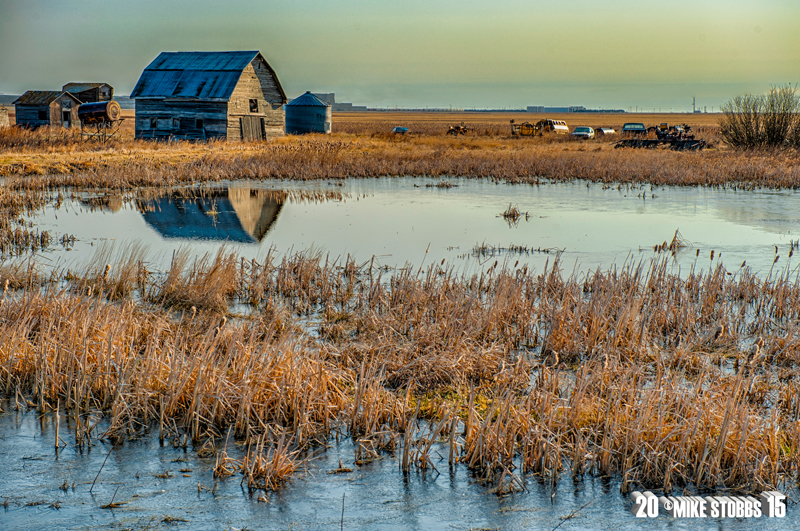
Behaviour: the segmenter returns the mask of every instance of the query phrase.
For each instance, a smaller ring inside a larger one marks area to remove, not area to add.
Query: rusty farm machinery
[[[697,139],[691,131],[691,127],[687,125],[677,125],[669,126],[666,122],[656,126],[647,128],[647,135],[632,135],[627,138],[623,138],[615,144],[615,148],[623,148],[627,147],[652,149],[663,147],[677,151],[694,150],[702,150],[707,146],[707,142],[701,139]]]

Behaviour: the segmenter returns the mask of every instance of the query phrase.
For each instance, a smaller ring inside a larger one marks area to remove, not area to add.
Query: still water
[[[156,433],[115,448],[103,441],[81,451],[68,436],[69,418],[61,416],[60,433],[70,444],[56,453],[54,448],[55,416],[13,410],[14,402],[1,404],[6,413],[0,414],[0,501],[8,502],[0,510],[0,530],[180,529],[191,530],[394,530],[551,530],[560,525],[561,530],[615,529],[620,530],[751,530],[796,529],[796,507],[790,503],[784,519],[673,519],[667,516],[643,520],[631,515],[629,497],[619,494],[619,482],[586,476],[574,481],[566,472],[553,490],[549,481],[541,481],[533,476],[522,476],[526,490],[501,498],[476,481],[462,465],[449,470],[444,447],[437,471],[401,473],[397,459],[389,455],[360,467],[353,463],[354,449],[349,440],[331,441],[328,449],[307,455],[305,468],[282,490],[262,499],[263,491],[248,492],[237,475],[219,479],[213,478],[214,457],[198,458],[200,448],[160,445]],[[226,444],[229,456],[240,459],[245,450],[230,441]],[[350,473],[332,474],[341,461]],[[114,508],[101,508],[113,501],[119,505]]]
[[[223,246],[247,258],[263,257],[271,249],[280,253],[314,249],[342,259],[349,253],[362,262],[375,257],[376,263],[392,267],[427,264],[444,259],[465,273],[504,259],[540,269],[559,251],[564,269],[584,270],[621,264],[625,259],[648,260],[657,255],[652,247],[672,240],[677,229],[685,245],[674,257],[683,272],[693,265],[702,270],[721,261],[730,272],[739,269],[743,263],[764,274],[772,267],[784,268],[798,259],[790,256],[791,242],[800,239],[800,193],[793,191],[739,191],[698,188],[607,187],[583,183],[525,185],[507,185],[475,180],[450,180],[452,188],[434,187],[441,180],[386,178],[345,181],[341,183],[235,182],[216,188],[191,188],[168,194],[99,195],[68,197],[57,207],[53,203],[31,219],[38,229],[76,236],[75,246],[46,253],[50,265],[74,265],[87,260],[105,243],[119,249],[137,241],[144,243],[156,268],[166,268],[174,250],[185,246],[198,255],[215,252]],[[510,205],[519,209],[523,216],[515,223],[500,216]],[[488,255],[474,252],[481,245],[498,250]]]
[[[607,187],[583,183],[512,186],[477,180],[449,180],[455,187],[435,187],[441,180],[390,178],[329,183],[235,182],[212,188],[190,188],[170,193],[142,191],[130,195],[67,193],[31,218],[37,229],[76,236],[77,242],[42,254],[38,259],[53,267],[81,267],[101,249],[123,249],[137,242],[146,248],[152,268],[165,270],[174,251],[184,246],[198,256],[225,248],[250,258],[314,249],[336,258],[350,255],[391,267],[429,264],[443,259],[466,273],[490,267],[495,260],[525,263],[539,270],[559,252],[564,269],[582,271],[657,257],[652,246],[671,241],[677,229],[685,246],[675,254],[675,267],[705,269],[721,261],[730,272],[739,269],[743,262],[763,275],[773,268],[792,267],[798,257],[788,257],[793,242],[800,238],[800,194],[792,191],[745,192],[698,188]],[[152,434],[113,449],[103,440],[81,449],[73,443],[55,453],[53,416],[14,410],[14,403],[4,403],[0,419],[0,503],[0,529],[189,529],[193,530],[384,529],[578,529],[796,529],[795,504],[790,502],[786,520],[674,519],[663,516],[646,522],[633,517],[616,481],[587,477],[575,481],[565,473],[553,488],[530,475],[522,478],[527,490],[500,498],[474,479],[462,465],[450,471],[446,459],[435,464],[440,472],[402,474],[391,454],[361,467],[354,465],[354,449],[348,438],[306,457],[305,466],[287,486],[264,501],[240,485],[241,476],[214,480],[214,457],[198,457],[199,448],[162,446]],[[499,215],[513,205],[523,214],[515,224]],[[239,459],[245,450],[230,441],[227,453]],[[474,252],[480,245],[501,250],[489,255]],[[341,462],[353,472],[331,475]],[[61,417],[61,433],[69,433],[69,419]],[[103,509],[113,500],[121,506]]]

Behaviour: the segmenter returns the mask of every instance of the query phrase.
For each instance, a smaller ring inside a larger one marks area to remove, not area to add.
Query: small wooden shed
[[[81,101],[67,91],[27,91],[21,97],[14,101],[16,122],[17,126],[24,126],[34,128],[44,126],[78,127],[80,123],[78,117],[78,111]]]
[[[163,52],[145,69],[130,96],[135,100],[135,138],[163,138],[199,139],[256,140],[284,134],[284,104],[288,101],[275,72],[259,51],[231,51],[227,52]]]
[[[72,82],[63,86],[62,90],[71,93],[83,103],[111,101],[114,95],[114,89],[109,84],[105,83]]]

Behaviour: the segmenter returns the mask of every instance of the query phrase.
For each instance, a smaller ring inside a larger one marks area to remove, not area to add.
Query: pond
[[[522,476],[526,490],[500,497],[476,481],[464,467],[448,468],[446,447],[439,450],[445,459],[433,462],[439,471],[403,473],[390,455],[361,466],[354,464],[354,450],[350,439],[330,440],[330,448],[306,456],[306,467],[283,489],[268,495],[242,487],[240,475],[214,479],[215,457],[198,457],[200,448],[172,444],[168,439],[161,447],[156,433],[114,448],[110,443],[98,442],[80,449],[72,441],[57,453],[54,448],[55,416],[15,410],[13,401],[1,405],[5,411],[0,417],[0,466],[4,470],[0,493],[5,508],[0,511],[0,528],[5,530],[70,529],[296,530],[343,529],[353,530],[494,529],[507,530],[558,529],[680,530],[684,529],[751,530],[792,528],[792,505],[786,519],[673,519],[667,516],[642,521],[628,512],[632,502],[619,492],[619,482],[590,476],[575,480],[563,473],[555,488],[535,476]],[[233,441],[219,442],[232,458],[240,458],[245,451]],[[61,437],[66,439],[70,421],[64,414],[60,418]],[[335,474],[341,463],[352,472]]]
[[[682,272],[722,264],[733,273],[745,264],[763,276],[773,269],[793,268],[800,229],[800,196],[794,191],[739,191],[705,188],[631,187],[581,183],[514,185],[467,179],[380,178],[337,182],[235,182],[165,191],[143,190],[126,194],[65,192],[29,219],[37,229],[77,238],[36,258],[52,268],[78,268],[109,248],[121,250],[138,243],[146,248],[153,268],[165,271],[174,252],[184,247],[197,256],[227,248],[248,259],[314,249],[336,258],[348,255],[389,267],[420,266],[443,260],[464,273],[481,271],[499,262],[526,264],[540,271],[558,255],[563,268],[580,272],[673,254],[653,247],[675,240],[674,264]],[[13,400],[0,405],[0,504],[0,529],[46,529],[465,529],[781,529],[792,528],[793,503],[785,520],[768,519],[638,520],[629,513],[631,502],[616,480],[562,474],[554,485],[530,474],[520,476],[525,489],[500,497],[463,467],[448,468],[446,447],[433,446],[444,459],[433,461],[438,470],[402,472],[391,453],[359,466],[354,463],[355,450],[351,438],[333,439],[303,457],[303,467],[284,488],[268,495],[242,487],[241,475],[214,478],[215,457],[201,457],[200,447],[169,441],[162,446],[152,431],[114,448],[100,437],[106,421],[99,419],[92,445],[78,446],[65,435],[68,445],[55,452],[55,415],[19,409]],[[246,450],[236,441],[227,441],[228,455],[240,460]],[[72,420],[61,415],[61,433],[69,434]],[[501,215],[514,207],[520,216]],[[352,471],[333,475],[341,465]],[[217,450],[227,443],[215,440]]]
[[[47,254],[48,264],[73,266],[89,259],[104,242],[120,249],[137,241],[145,245],[156,268],[167,269],[172,252],[184,246],[196,254],[215,253],[223,245],[247,258],[263,257],[271,249],[284,253],[314,248],[335,258],[351,254],[358,260],[394,267],[410,264],[416,266],[444,260],[464,272],[476,271],[499,260],[529,265],[539,270],[559,252],[563,268],[582,271],[622,264],[626,260],[648,260],[660,254],[653,247],[676,240],[682,244],[673,255],[681,270],[708,268],[722,262],[728,271],[735,271],[745,264],[761,274],[793,264],[793,248],[800,237],[800,193],[793,191],[738,191],[706,188],[605,186],[585,183],[513,185],[466,179],[381,178],[336,182],[234,182],[211,188],[189,188],[167,192],[146,191],[125,196],[76,194],[47,207],[31,218],[37,229],[76,236],[77,242]],[[521,214],[516,220],[500,215],[512,206]]]

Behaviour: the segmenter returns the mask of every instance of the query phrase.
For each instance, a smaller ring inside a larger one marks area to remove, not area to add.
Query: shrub
[[[781,87],[773,87],[766,95],[750,95],[738,96],[721,106],[724,115],[720,120],[720,134],[730,146],[749,148],[782,146],[787,144],[800,145],[800,98],[795,87],[787,86]]]

